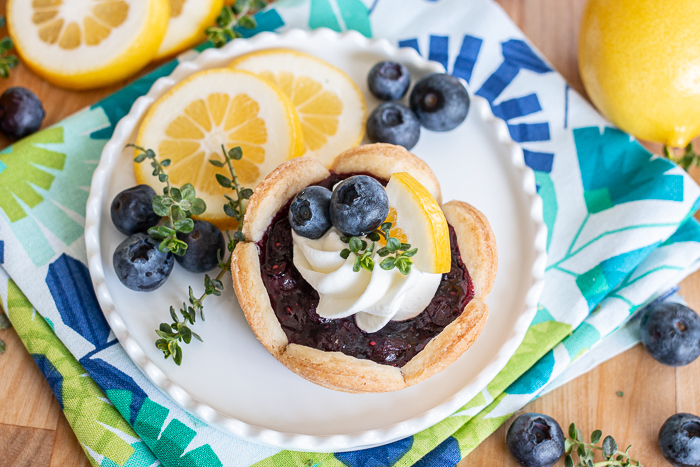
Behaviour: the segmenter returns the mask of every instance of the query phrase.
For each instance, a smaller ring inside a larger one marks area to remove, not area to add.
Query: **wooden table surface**
[[[700,359],[689,366],[675,369],[658,364],[639,345],[562,387],[529,404],[524,410],[545,413],[555,418],[564,428],[573,421],[587,433],[599,429],[614,436],[620,445],[633,444],[632,454],[647,466],[666,465],[659,452],[656,441],[658,430],[667,417],[678,412],[700,413]],[[0,358],[0,467],[90,466],[88,461],[44,378],[14,331],[10,329],[0,332],[0,337],[7,342],[7,350]],[[578,73],[576,52],[579,21],[585,0],[497,0],[553,65],[579,93],[585,93]],[[9,80],[0,82],[0,92],[10,86],[21,85],[32,89],[43,101],[47,114],[44,124],[50,125],[122,87],[124,83],[109,88],[86,92],[72,92],[59,89],[38,78],[20,65]],[[505,445],[505,424],[459,464],[461,466],[516,466]],[[693,308],[700,310],[700,272],[686,279],[681,286],[681,292]],[[0,14],[4,13],[5,0],[0,0]],[[0,147],[6,147],[10,142],[0,138]],[[621,398],[615,394],[619,391],[625,393]]]

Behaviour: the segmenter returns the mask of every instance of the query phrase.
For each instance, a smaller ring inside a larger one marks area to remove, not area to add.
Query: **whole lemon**
[[[700,21],[700,0],[589,0],[584,9],[579,40],[579,67],[584,86],[594,104],[616,125],[639,138],[663,143],[673,147],[683,147],[700,134],[700,32],[696,29]]]

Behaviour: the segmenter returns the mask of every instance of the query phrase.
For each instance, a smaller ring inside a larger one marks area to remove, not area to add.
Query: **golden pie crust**
[[[289,342],[275,314],[262,279],[257,242],[261,240],[276,213],[299,191],[330,176],[329,170],[316,159],[303,157],[286,161],[259,184],[249,202],[243,228],[246,242],[239,244],[233,253],[232,272],[234,289],[249,324],[262,345],[285,366],[309,381],[334,390],[356,393],[386,392],[399,390],[417,383],[445,369],[467,350],[480,334],[486,322],[489,310],[484,302],[494,283],[497,267],[497,249],[494,235],[485,216],[475,208],[465,202],[451,201],[441,206],[447,220],[455,231],[461,256],[472,280],[475,294],[460,316],[429,342],[426,347],[401,368],[385,365],[335,352],[324,351]],[[351,149],[337,156],[329,169],[337,173],[365,173],[387,181],[394,172],[409,172],[441,203],[440,185],[427,164],[400,146],[385,144],[371,144]]]

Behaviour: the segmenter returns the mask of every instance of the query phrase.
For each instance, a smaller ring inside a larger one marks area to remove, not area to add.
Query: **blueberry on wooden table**
[[[420,137],[420,122],[412,110],[398,103],[383,103],[376,108],[369,116],[366,125],[366,130],[368,138],[373,142],[380,142],[403,146],[408,150],[412,149],[417,143]]]
[[[681,366],[689,364],[700,356],[700,317],[693,310],[679,303],[659,303],[648,308],[643,314],[640,324],[640,332],[642,344],[652,357],[661,363],[671,366]]]
[[[145,232],[151,227],[155,226],[162,218],[153,211],[151,199],[157,194],[149,185],[139,185],[120,192],[114,199],[111,205],[110,212],[112,221],[118,230],[126,235],[130,235],[141,232]]]
[[[399,100],[405,95],[410,85],[411,79],[408,69],[402,64],[389,61],[384,61],[376,64],[370,71],[368,75],[368,86],[371,93],[379,99],[387,101]]]
[[[565,445],[565,437],[559,424],[549,416],[536,413],[526,413],[517,417],[507,432],[507,445],[510,452],[523,467],[549,467],[557,462],[564,455]]]
[[[27,88],[19,87],[10,87],[0,97],[0,131],[7,136],[13,138],[21,138],[37,131],[40,127],[45,116],[45,112],[41,102],[37,96]]]
[[[219,263],[219,251],[222,259],[226,251],[226,243],[222,232],[214,225],[206,221],[200,220],[195,220],[193,230],[187,234],[179,232],[176,237],[188,245],[185,255],[181,256],[176,256],[176,261],[187,271],[195,273],[204,273],[216,267]]]
[[[662,454],[667,461],[672,465],[676,467],[695,467],[700,466],[700,417],[687,413],[678,413],[667,419],[660,429],[658,436],[658,443]]]
[[[385,188],[378,181],[371,177],[364,175],[357,175],[340,182],[335,188],[332,194],[330,208],[331,220],[334,226],[342,233],[347,236],[363,236],[377,229],[387,217],[389,210],[389,203]]]
[[[137,233],[124,240],[116,249],[113,255],[113,265],[117,276],[124,286],[135,291],[152,291],[163,285],[172,271],[174,264],[174,255],[170,252],[162,252],[158,250],[159,242],[144,233]]]
[[[292,229],[300,236],[312,239],[317,239],[324,235],[332,225],[330,217],[331,191],[326,188],[318,186],[310,186],[300,191],[294,198],[290,206],[288,217]]]
[[[450,131],[458,126],[466,119],[470,106],[469,94],[458,78],[446,74],[436,73],[427,76],[417,82],[410,95],[410,106],[417,116],[422,126],[430,130],[438,132]]]

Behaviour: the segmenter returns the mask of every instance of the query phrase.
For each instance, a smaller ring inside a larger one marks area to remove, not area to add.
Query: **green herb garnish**
[[[14,47],[13,40],[9,37],[3,37],[0,41],[0,77],[5,78],[9,78],[11,69],[15,68],[19,63],[18,59],[15,55],[7,53]],[[5,17],[0,16],[0,28],[4,27],[6,22]]]
[[[198,314],[205,321],[203,303],[208,296],[220,296],[224,288],[222,280],[226,273],[230,271],[232,254],[238,243],[244,241],[242,230],[245,213],[245,207],[243,200],[249,199],[253,193],[252,189],[241,187],[231,160],[241,160],[243,150],[239,147],[232,148],[228,153],[222,145],[223,157],[224,161],[212,159],[208,161],[213,165],[220,168],[227,167],[231,175],[231,179],[221,174],[216,174],[217,182],[225,188],[229,188],[235,192],[235,198],[225,195],[228,201],[223,207],[225,214],[238,220],[238,227],[232,236],[226,231],[229,240],[227,246],[229,252],[228,256],[224,261],[219,251],[219,272],[213,280],[209,275],[205,273],[204,281],[205,291],[199,298],[195,297],[192,287],[188,287],[189,304],[183,303],[180,311],[184,320],[180,321],[174,307],[170,306],[170,313],[173,323],[161,323],[159,328],[156,332],[160,338],[155,343],[156,347],[162,351],[166,359],[172,356],[175,363],[180,366],[182,359],[182,349],[179,342],[189,344],[193,337],[202,342],[202,338],[188,327],[194,325]]]
[[[573,422],[569,427],[569,433],[570,439],[565,439],[565,467],[593,467],[616,466],[643,466],[640,462],[629,457],[630,446],[623,452],[618,451],[618,445],[612,436],[606,436],[599,447],[597,444],[601,439],[603,434],[601,430],[595,430],[591,435],[591,443],[584,442],[582,432]],[[594,463],[595,451],[601,451],[604,461]],[[574,463],[573,455],[578,457],[578,462]]]
[[[153,170],[153,176],[157,176],[160,182],[164,183],[163,194],[154,196],[152,200],[152,207],[155,213],[166,218],[166,224],[149,228],[148,233],[152,238],[160,241],[159,250],[163,252],[169,251],[178,256],[184,256],[187,250],[187,244],[177,238],[177,233],[187,234],[193,230],[194,224],[190,216],[205,213],[206,205],[202,199],[196,197],[196,193],[193,185],[188,183],[179,188],[172,187],[169,178],[165,170],[171,163],[170,159],[159,161],[155,152],[151,149],[145,149],[135,145],[129,145],[141,152],[133,159],[137,164],[149,159]]]
[[[368,248],[368,242],[358,237],[341,237],[341,240],[348,244],[348,248],[342,250],[340,256],[347,260],[351,252],[356,254],[355,262],[353,268],[356,273],[362,268],[372,272],[374,265],[374,261],[372,258],[376,242],[372,241]]]
[[[205,31],[213,45],[218,48],[222,47],[231,40],[242,37],[242,36],[235,28],[239,26],[248,29],[253,29],[257,27],[257,23],[253,16],[254,13],[265,8],[268,4],[268,0],[238,0],[232,5],[223,7],[216,20],[216,26],[209,27]]]
[[[376,251],[379,256],[385,258],[380,263],[380,267],[385,270],[390,270],[396,267],[402,274],[409,275],[413,262],[411,258],[418,252],[417,248],[411,249],[411,245],[407,243],[401,243],[399,239],[391,236],[390,231],[392,227],[392,222],[385,222],[377,229],[366,236],[371,244],[359,237],[341,237],[342,242],[348,243],[348,248],[342,250],[340,254],[346,260],[351,253],[355,253],[356,257],[353,269],[356,273],[362,268],[372,272],[375,264],[372,258],[376,243],[382,237],[386,240],[386,245]]]
[[[213,159],[208,161],[213,165],[219,168],[227,167],[231,175],[231,179],[221,174],[216,174],[217,182],[224,188],[232,189],[236,195],[236,200],[227,195],[224,195],[228,201],[223,207],[224,211],[226,215],[235,219],[238,221],[238,229],[233,238],[236,242],[243,241],[242,228],[245,213],[245,209],[242,202],[250,198],[253,194],[253,190],[248,188],[244,188],[240,186],[237,175],[232,164],[232,160],[241,160],[243,155],[241,147],[234,147],[227,154],[225,149],[222,145],[222,149],[224,156],[224,161],[221,161]]]
[[[700,166],[700,156],[695,152],[691,142],[684,149],[683,154],[677,157],[674,148],[664,145],[663,152],[665,157],[679,165],[686,171],[693,165]]]

